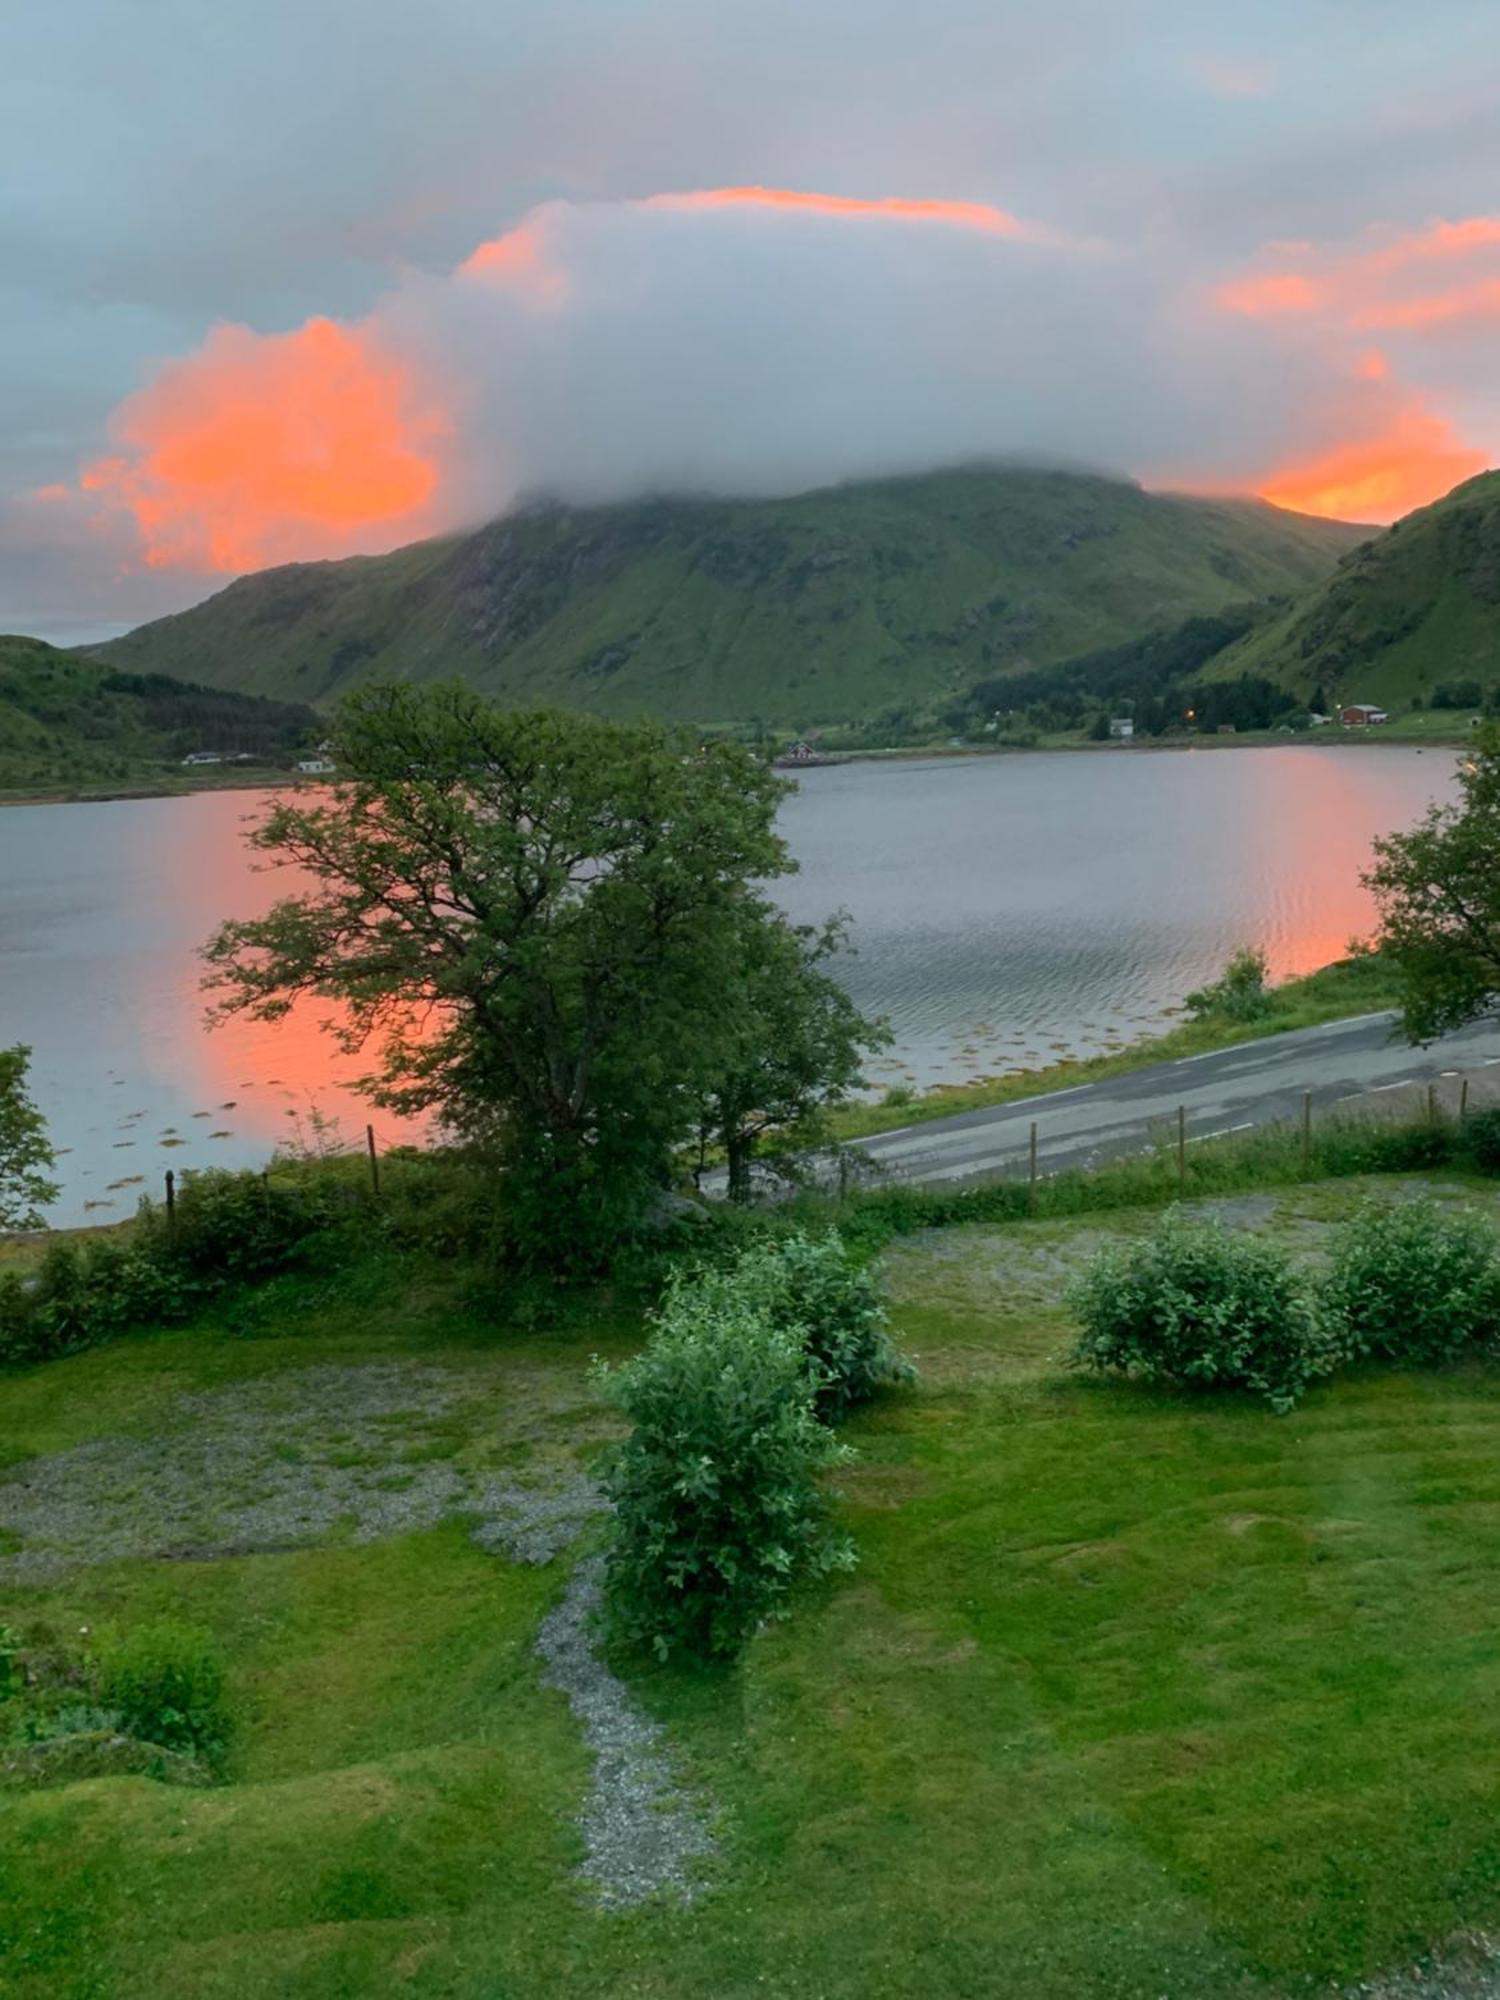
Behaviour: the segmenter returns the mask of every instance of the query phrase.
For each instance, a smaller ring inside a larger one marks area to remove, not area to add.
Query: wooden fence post
[[[1305,1090],[1303,1096],[1302,1139],[1302,1164],[1304,1173],[1310,1172],[1311,1160],[1312,1097],[1311,1090]]]
[[[1469,1080],[1466,1074],[1462,1079],[1460,1092],[1458,1112],[1458,1121],[1461,1126],[1466,1119],[1469,1087]]]
[[[380,1191],[380,1174],[375,1135],[372,1124],[367,1124],[366,1133],[373,1196],[378,1198]]]
[[[1178,1108],[1177,1123],[1178,1127],[1177,1140],[1177,1152],[1179,1187],[1180,1192],[1185,1190],[1186,1172],[1186,1129],[1185,1106],[1180,1104]]]
[[[1029,1156],[1029,1183],[1028,1204],[1030,1209],[1034,1210],[1036,1205],[1038,1180],[1038,1123],[1034,1119],[1030,1125]]]

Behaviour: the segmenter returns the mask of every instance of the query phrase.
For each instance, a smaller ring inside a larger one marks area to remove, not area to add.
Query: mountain
[[[1280,682],[1306,699],[1320,688],[1330,702],[1370,702],[1392,708],[1430,700],[1438,690],[1473,682],[1486,689],[1500,680],[1500,472],[1488,472],[1461,485],[1444,499],[1409,516],[1348,554],[1324,582],[1214,661],[1215,677],[1252,672]]]
[[[124,673],[32,638],[0,635],[0,789],[74,789],[158,781],[170,771],[180,774],[182,757],[196,750],[248,757],[259,763],[287,766],[319,720],[307,707],[183,684],[161,676]]]
[[[533,507],[479,529],[368,558],[291,565],[243,577],[201,605],[92,650],[108,664],[322,704],[366,677],[462,677],[506,700],[580,707],[611,715],[645,712],[706,724],[839,722],[944,697],[986,676],[1042,666],[1247,600],[1281,596],[1319,582],[1366,530],[1290,514],[1259,503],[1149,494],[1130,483],[1072,473],[977,468],[836,487],[781,501],[661,499],[601,508]]]

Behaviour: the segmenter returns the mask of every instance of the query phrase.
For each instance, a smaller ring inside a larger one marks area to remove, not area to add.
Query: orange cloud
[[[481,243],[458,268],[460,276],[499,281],[515,289],[536,304],[552,307],[565,303],[569,292],[567,275],[548,260],[542,238],[542,225],[536,220],[528,220],[496,238]]]
[[[1259,486],[1260,497],[1276,506],[1303,513],[1356,521],[1387,522],[1433,501],[1485,468],[1485,455],[1465,446],[1446,422],[1418,405],[1411,405],[1378,435],[1348,443],[1279,469]]]
[[[1255,319],[1297,314],[1322,317],[1347,329],[1419,332],[1438,327],[1488,324],[1500,316],[1500,271],[1480,269],[1464,284],[1432,284],[1433,267],[1487,263],[1493,268],[1500,259],[1500,217],[1478,216],[1456,222],[1436,221],[1423,230],[1403,233],[1354,251],[1320,253],[1308,245],[1289,246],[1290,259],[1221,284],[1214,297],[1221,311]]]
[[[685,211],[743,208],[808,212],[825,216],[875,218],[930,222],[978,230],[1014,239],[1039,240],[1049,233],[989,203],[891,197],[866,199],[745,185],[650,196],[641,205],[649,208]]]
[[[448,424],[405,360],[388,352],[366,331],[319,318],[288,334],[261,336],[242,326],[218,326],[195,355],[167,365],[152,383],[120,405],[111,428],[122,451],[85,469],[83,490],[135,517],[147,565],[234,573],[277,561],[349,552],[423,533],[439,480],[436,446]]]
[[[1311,280],[1297,273],[1272,273],[1233,282],[1221,287],[1216,296],[1223,310],[1255,318],[1315,311],[1323,301],[1323,292]]]

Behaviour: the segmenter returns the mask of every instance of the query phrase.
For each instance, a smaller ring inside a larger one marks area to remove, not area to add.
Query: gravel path
[[[593,1884],[597,1901],[606,1908],[630,1907],[664,1891],[689,1902],[700,1887],[695,1866],[713,1851],[714,1843],[706,1810],[683,1792],[663,1743],[661,1728],[642,1713],[599,1654],[594,1630],[602,1602],[603,1558],[590,1555],[577,1564],[564,1597],[542,1623],[535,1648],[547,1667],[543,1681],[564,1693],[595,1759],[595,1777],[581,1819],[586,1846],[585,1874]]]

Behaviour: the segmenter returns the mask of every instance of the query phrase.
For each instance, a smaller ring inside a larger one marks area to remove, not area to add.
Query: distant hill
[[[0,789],[82,789],[153,782],[168,773],[181,774],[181,758],[196,750],[248,755],[264,763],[286,766],[319,722],[308,707],[184,684],[161,676],[125,673],[31,638],[0,635]]]
[[[1214,661],[1214,675],[1261,674],[1293,689],[1305,700],[1320,688],[1331,704],[1341,700],[1405,708],[1417,697],[1426,705],[1439,688],[1474,682],[1486,689],[1500,681],[1500,473],[1490,472],[1464,483],[1439,502],[1405,518],[1347,555],[1326,581]]]
[[[479,529],[374,557],[282,567],[240,579],[200,606],[94,649],[109,664],[323,705],[367,677],[463,677],[504,699],[721,724],[829,724],[940,701],[986,677],[1025,672],[1253,599],[1284,596],[1318,583],[1366,531],[1257,504],[1149,494],[1130,483],[1076,474],[994,467],[843,486],[780,501],[656,500],[591,510],[537,506]]]

